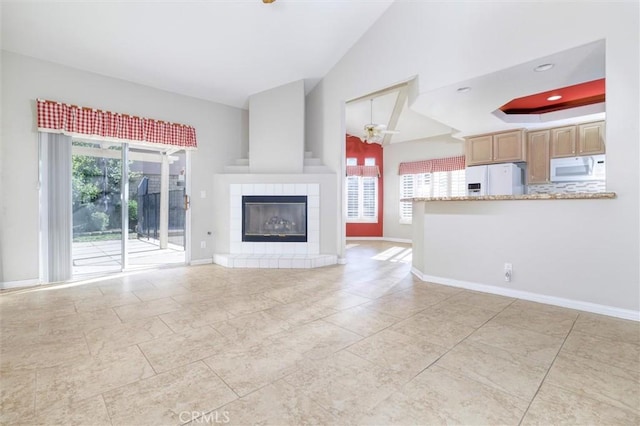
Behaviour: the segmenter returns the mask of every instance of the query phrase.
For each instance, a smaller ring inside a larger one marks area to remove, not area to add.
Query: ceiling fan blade
[[[383,130],[379,132],[383,134],[398,134],[401,132],[398,130]]]

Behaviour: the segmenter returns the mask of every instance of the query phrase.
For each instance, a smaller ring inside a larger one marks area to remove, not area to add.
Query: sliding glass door
[[[185,206],[186,184],[186,156],[184,151],[169,153],[152,152],[139,148],[131,148],[130,152],[129,171],[130,178],[129,205],[129,221],[131,229],[135,232],[136,238],[130,241],[129,252],[129,264],[131,268],[159,265],[185,264]]]
[[[72,147],[72,181],[73,241],[72,246],[73,276],[119,272],[123,270],[145,268],[185,263],[185,220],[186,156],[184,151],[168,153],[141,147],[131,147],[126,144],[109,144],[93,142],[75,141]]]
[[[122,177],[122,144],[109,145],[75,141],[72,146],[72,183],[73,241],[72,250],[74,275],[80,274],[118,272],[122,269],[122,241],[123,237],[122,220],[122,199],[121,195]]]

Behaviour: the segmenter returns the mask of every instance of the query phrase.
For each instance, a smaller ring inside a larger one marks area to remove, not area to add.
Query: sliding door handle
[[[187,211],[189,209],[190,205],[190,199],[189,195],[184,194],[184,210]]]

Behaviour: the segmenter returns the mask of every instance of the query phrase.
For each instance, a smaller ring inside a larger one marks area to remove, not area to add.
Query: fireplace
[[[242,196],[242,242],[307,242],[307,196]]]

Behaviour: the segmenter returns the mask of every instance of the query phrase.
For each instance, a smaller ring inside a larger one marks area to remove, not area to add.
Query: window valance
[[[425,160],[413,162],[406,162],[400,163],[399,170],[399,175],[441,172],[460,170],[465,169],[465,156],[457,156],[455,157],[450,157],[437,159]]]
[[[60,133],[72,136],[97,137],[118,141],[137,141],[155,144],[160,144],[195,150],[197,146],[195,128],[190,126],[106,111],[38,99],[37,104],[37,114],[38,130],[43,132]]]
[[[357,165],[353,166],[346,166],[346,176],[354,176],[375,177],[380,177],[380,172],[378,166],[370,166]]]

